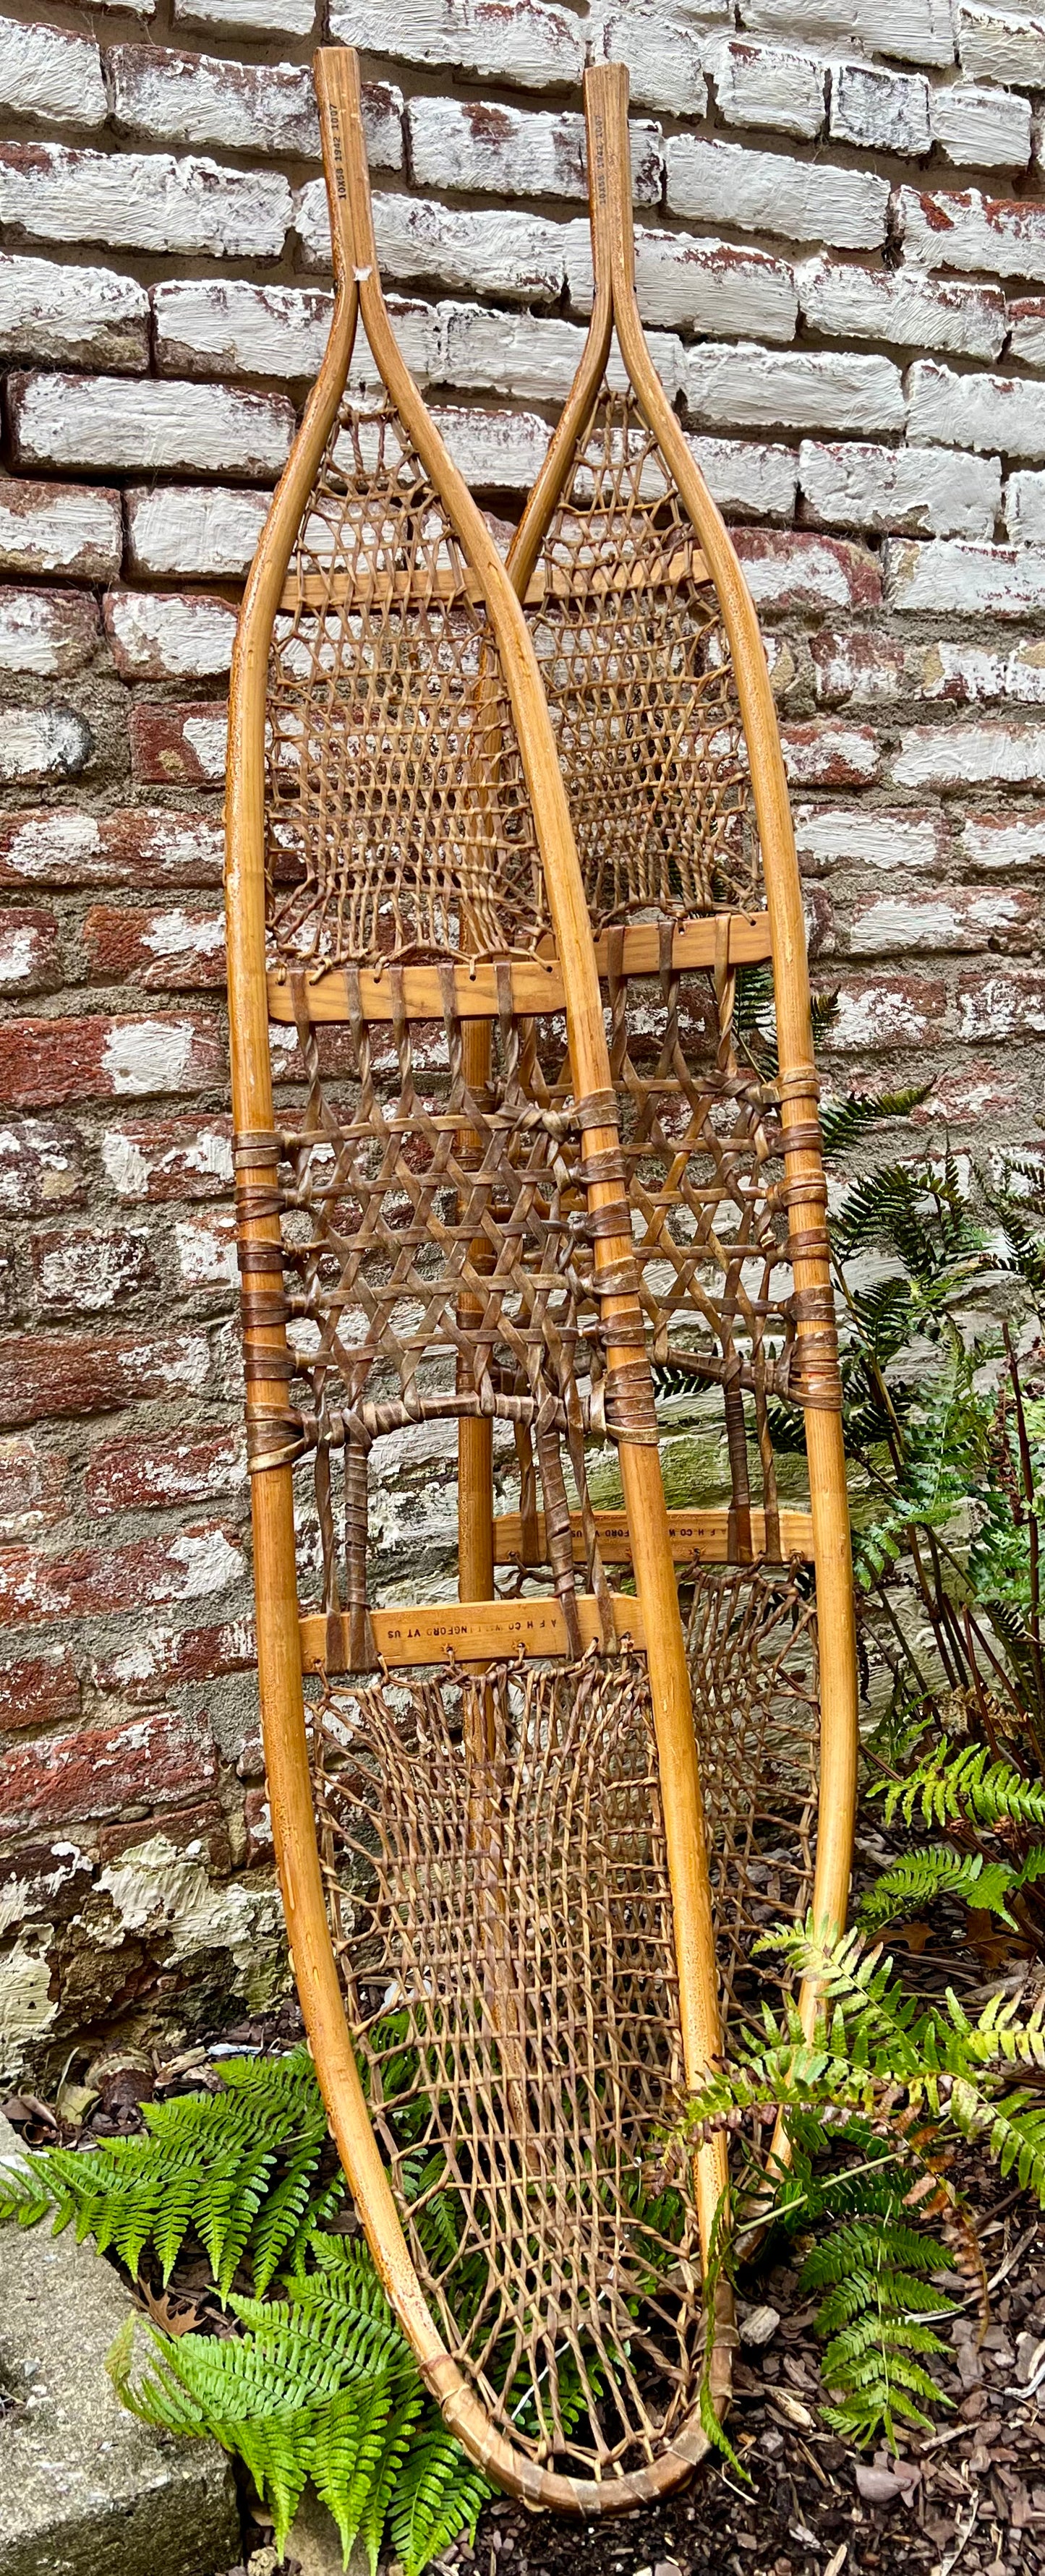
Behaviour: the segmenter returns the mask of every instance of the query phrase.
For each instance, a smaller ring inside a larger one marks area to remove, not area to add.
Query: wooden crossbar
[[[284,583],[279,602],[280,613],[293,614],[300,608],[319,611],[357,606],[361,609],[391,599],[416,608],[458,600],[482,605],[485,593],[477,576],[448,567],[411,568],[372,575],[361,569],[289,575]],[[526,606],[539,606],[546,597],[595,598],[628,591],[676,586],[687,580],[702,582],[709,578],[703,552],[686,542],[658,561],[641,565],[539,567],[525,589]]]
[[[483,1664],[520,1654],[540,1658],[566,1657],[570,1652],[564,1613],[556,1599],[435,1604],[372,1611],[371,1624],[377,1650],[391,1668],[405,1668],[444,1663],[450,1656],[463,1663]],[[312,1614],[300,1620],[302,1667],[306,1673],[350,1670],[348,1619]],[[643,1616],[637,1600],[626,1595],[611,1595],[616,1633],[642,1647],[645,1642]],[[598,1604],[593,1596],[581,1595],[576,1603],[583,1645],[588,1645],[601,1636]]]
[[[723,1508],[709,1508],[702,1511],[669,1511],[668,1522],[674,1562],[686,1563],[696,1556],[705,1563],[730,1563],[730,1513]],[[544,1514],[536,1514],[537,1554],[528,1560],[523,1554],[523,1525],[519,1513],[505,1513],[494,1518],[494,1561],[499,1564],[522,1561],[546,1564]],[[601,1557],[608,1564],[631,1563],[631,1543],[624,1511],[598,1510],[594,1515]],[[813,1528],[811,1515],[805,1510],[783,1509],[780,1514],[780,1540],[783,1557],[813,1560]],[[751,1541],[756,1556],[765,1548],[765,1515],[761,1509],[750,1509]],[[571,1516],[575,1561],[584,1562],[585,1551],[582,1517],[574,1512]]]
[[[674,934],[672,959],[679,971],[723,963],[731,965],[764,961],[772,954],[768,912],[711,916],[687,924]],[[511,968],[512,1009],[519,1017],[563,1010],[566,987],[557,961],[538,957],[515,962]],[[498,977],[494,966],[480,965],[474,969],[454,968],[455,1005],[461,1018],[494,1019],[499,1016]],[[408,1019],[442,1019],[443,991],[439,968],[410,965],[402,970],[403,1004]],[[309,1019],[316,1024],[342,1023],[350,1016],[346,978],[342,970],[330,970],[305,987]],[[622,968],[626,975],[652,975],[658,971],[660,933],[656,924],[630,924],[624,930]],[[361,1009],[365,1022],[390,1022],[393,1016],[393,995],[387,976],[363,969],[359,977]],[[269,1014],[274,1023],[293,1024],[295,1015],[289,983],[276,971],[268,976]],[[607,970],[607,940],[604,934],[595,945],[600,974]]]

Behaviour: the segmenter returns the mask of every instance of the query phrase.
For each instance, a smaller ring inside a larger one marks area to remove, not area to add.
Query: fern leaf
[[[983,1854],[960,1854],[947,1845],[933,1845],[923,1851],[907,1854],[882,1873],[861,1900],[859,1912],[862,1928],[872,1932],[907,1913],[920,1911],[944,1896],[993,1913],[1014,1929],[1014,1919],[1005,1900],[1021,1880],[1021,1873],[1005,1862],[987,1860]]]
[[[407,2576],[422,2576],[422,2570],[465,2528],[472,2537],[479,2512],[493,2491],[479,2470],[468,2461],[459,2444],[438,2418],[423,2425],[408,2451],[391,2505],[391,2525],[397,2554]]]

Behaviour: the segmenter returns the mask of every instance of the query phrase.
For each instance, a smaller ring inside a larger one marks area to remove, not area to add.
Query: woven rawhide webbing
[[[544,597],[531,611],[531,627],[549,700],[593,918],[599,926],[636,915],[700,913],[717,906],[750,909],[762,900],[758,845],[752,823],[748,771],[727,640],[713,588],[690,577],[698,548],[690,524],[631,389],[619,394],[604,386],[572,478],[552,521],[543,547]]]
[[[555,1588],[571,1625],[576,1579],[565,1461],[587,1532],[585,1585],[606,1605],[606,1588],[590,1505],[586,1445],[589,1437],[656,1443],[657,1429],[638,1313],[602,1321],[604,1289],[635,1294],[638,1274],[632,1259],[617,1263],[595,1290],[594,1247],[599,1235],[627,1228],[627,1209],[618,1196],[606,1211],[589,1211],[582,1136],[607,1122],[614,1095],[573,1104],[564,1067],[565,1043],[561,1020],[547,1037],[548,1070],[538,1060],[534,1025],[505,1014],[492,1026],[488,1077],[479,1087],[468,1078],[453,978],[443,977],[443,1024],[411,1022],[402,1007],[401,970],[387,968],[393,1020],[378,1026],[363,1020],[355,970],[348,968],[349,1016],[326,1051],[338,1071],[324,1070],[324,1036],[300,1012],[295,1118],[270,1136],[240,1141],[236,1176],[246,1211],[281,1215],[283,1244],[245,1247],[241,1297],[249,1382],[274,1373],[257,1333],[283,1316],[289,1325],[297,1390],[283,1412],[248,1400],[250,1464],[258,1473],[316,1451],[316,1505],[327,1610],[364,1601],[368,1536],[366,1462],[375,1441],[418,1426],[479,1417],[513,1426],[524,1487],[533,1462],[541,1484]],[[596,1176],[616,1180],[625,1163],[616,1145],[596,1161]]]
[[[645,1662],[628,1653],[608,1662],[593,1650],[577,1665],[544,1671],[499,1665],[474,1682],[454,1674],[329,1693],[316,1711],[315,1788],[335,1940],[371,2111],[419,2276],[453,2351],[495,2423],[537,2462],[602,2480],[642,2468],[669,2444],[695,2403],[702,2346],[699,2246],[680,2121],[683,2093],[671,1900]]]
[[[449,522],[390,403],[359,409],[346,399],[335,422],[291,560],[281,614],[275,622],[269,683],[268,862],[273,891],[271,918],[277,955],[316,971],[345,961],[531,954],[548,925],[536,840],[509,703],[489,622]]]
[[[818,1661],[811,1579],[806,1570],[761,1566],[749,1569],[701,1568],[694,1580],[687,1639],[706,1804],[717,1947],[729,2014],[753,1999],[759,1979],[772,1974],[772,1964],[752,1954],[757,1938],[782,1919],[804,1919],[811,1897],[816,1826],[819,1719]]]

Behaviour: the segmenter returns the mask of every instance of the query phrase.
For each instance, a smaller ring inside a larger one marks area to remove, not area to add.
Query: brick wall
[[[7,473],[0,483],[0,1097],[0,1202],[10,1222],[2,1270],[2,1773],[13,1854],[4,1872],[0,2015],[3,2062],[206,2015],[233,1990],[262,1999],[281,1973],[255,1722],[232,1272],[219,891],[224,696],[238,589],[322,347],[329,309],[327,236],[308,59],[320,31],[363,48],[379,248],[405,348],[470,479],[504,520],[516,513],[575,365],[591,293],[578,84],[587,48],[631,63],[640,294],[660,368],[738,541],[769,635],[820,970],[839,995],[829,1070],[850,1082],[937,1072],[936,1099],[969,1148],[1034,1137],[1045,1001],[1037,880],[1045,854],[1045,214],[1037,165],[1045,84],[1045,14],[941,0],[594,0],[589,16],[534,0],[355,0],[318,29],[310,0],[142,0],[137,13],[104,4],[0,19],[0,315]],[[389,1580],[438,1581],[446,1512],[415,1442],[393,1463],[382,1525]]]

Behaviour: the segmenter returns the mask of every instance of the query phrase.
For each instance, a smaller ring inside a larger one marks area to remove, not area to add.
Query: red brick
[[[104,1616],[187,1599],[218,1590],[237,1580],[246,1571],[236,1534],[215,1523],[141,1539],[107,1551],[87,1546],[57,1557],[25,1546],[0,1549],[0,1608],[8,1625],[36,1625],[51,1619]]]
[[[219,1878],[226,1878],[232,1868],[232,1849],[229,1845],[229,1822],[217,1798],[193,1798],[191,1805],[164,1809],[160,1821],[131,1816],[128,1824],[100,1824],[94,1838],[98,1845],[98,1859],[103,1867],[140,1847],[158,1832],[180,1852],[193,1850]],[[157,1978],[157,1989],[162,1995],[162,1978]]]
[[[106,1127],[101,1140],[102,1162],[108,1181],[122,1199],[160,1202],[181,1199],[208,1199],[225,1195],[232,1189],[231,1119],[209,1115],[205,1118],[131,1119]]]
[[[269,1793],[265,1786],[247,1789],[244,1801],[244,1815],[247,1831],[247,1858],[249,1863],[272,1860],[274,1851]]]
[[[791,614],[829,615],[840,607],[861,610],[881,604],[881,578],[876,560],[869,550],[852,542],[812,533],[739,526],[731,532],[756,604],[763,610]]]
[[[891,637],[872,633],[824,631],[812,634],[809,643],[817,702],[828,705],[840,705],[852,698],[863,704],[889,704],[904,696],[906,647]]]
[[[15,1428],[50,1416],[72,1418],[123,1408],[141,1399],[179,1399],[200,1392],[210,1375],[210,1349],[203,1332],[185,1330],[168,1336],[128,1333],[110,1335],[61,1333],[0,1336],[0,1421]]]
[[[17,1107],[43,1106],[115,1095],[148,1096],[212,1086],[223,1079],[225,1056],[218,1022],[189,1014],[115,1018],[100,1014],[87,1018],[8,1021],[0,1030],[0,1094]]]
[[[223,988],[226,972],[222,913],[193,906],[145,911],[97,904],[85,916],[83,935],[89,971],[95,980],[112,984],[132,979],[150,989]]]
[[[0,992],[29,994],[53,988],[62,981],[58,921],[52,912],[41,910],[2,908],[0,912]]]
[[[49,1119],[13,1120],[0,1126],[0,1211],[9,1216],[34,1216],[83,1205],[87,1191],[82,1171],[80,1141],[73,1129]]]
[[[871,956],[951,953],[988,950],[1023,951],[1037,944],[1040,928],[1040,906],[1037,894],[1008,886],[982,885],[973,887],[933,886],[902,893],[890,889],[859,896],[854,906],[850,936],[851,953]]]
[[[841,976],[826,988],[837,996],[836,1012],[819,1037],[820,1050],[849,1054],[874,1054],[898,1049],[911,1050],[938,1042],[946,1009],[947,993],[943,982],[904,975]]]
[[[938,1075],[926,1100],[911,1113],[914,1124],[939,1131],[941,1125],[956,1126],[973,1125],[1009,1116],[1021,1106],[1021,1085],[1018,1075],[1008,1075],[1001,1065],[987,1061],[970,1061],[959,1071]]]
[[[78,1718],[80,1711],[80,1682],[70,1645],[61,1644],[49,1647],[38,1655],[21,1657],[0,1666],[0,1726],[8,1731],[38,1729],[57,1722],[68,1724]]]
[[[785,767],[789,779],[795,787],[864,787],[874,783],[881,769],[881,748],[871,727],[806,723],[783,726],[781,736]]]
[[[143,1507],[207,1501],[237,1492],[245,1482],[244,1444],[240,1432],[222,1428],[169,1439],[155,1434],[99,1442],[92,1455],[85,1483],[86,1500],[91,1510],[107,1513]]]
[[[119,1691],[124,1697],[157,1700],[172,1683],[206,1682],[228,1674],[253,1669],[256,1662],[256,1643],[252,1619],[239,1618],[197,1628],[176,1629],[165,1625],[137,1627],[130,1645],[92,1658],[91,1681],[99,1691]]]
[[[139,705],[132,711],[130,726],[132,768],[135,778],[147,784],[221,786],[224,781],[226,729],[226,710],[222,703],[203,701],[177,706],[163,703]]]
[[[960,977],[957,994],[959,1035],[970,1040],[1041,1037],[1045,1032],[1045,971],[1007,966],[995,972],[987,972],[983,966]]]
[[[40,1313],[52,1316],[105,1312],[160,1284],[149,1236],[141,1229],[108,1229],[83,1227],[37,1234],[32,1241],[31,1257]]]
[[[23,1434],[0,1438],[0,1540],[10,1541],[35,1535],[55,1525],[66,1513],[67,1462],[57,1451],[41,1448],[37,1441]]]
[[[233,1865],[226,1817],[218,1800],[210,1797],[173,1810],[164,1809],[160,1823],[133,1817],[126,1822],[100,1825],[96,1834],[98,1862],[105,1867],[139,1846],[157,1830],[162,1831],[163,1839],[181,1850],[198,1849],[211,1870],[223,1875],[228,1874]]]
[[[12,1831],[59,1828],[75,1821],[116,1816],[131,1803],[156,1808],[178,1805],[215,1787],[218,1775],[215,1749],[210,1735],[172,1713],[160,1712],[135,1718],[118,1726],[83,1730],[12,1751],[0,1766],[0,1804]]]
[[[146,807],[97,815],[69,806],[62,808],[31,809],[0,818],[0,888],[35,885],[76,886],[184,887],[190,889],[221,885],[223,855],[221,830],[209,816]]]
[[[232,1210],[218,1209],[180,1219],[175,1225],[174,1236],[181,1285],[190,1292],[218,1290],[226,1292],[238,1286],[235,1240],[235,1217]]]

